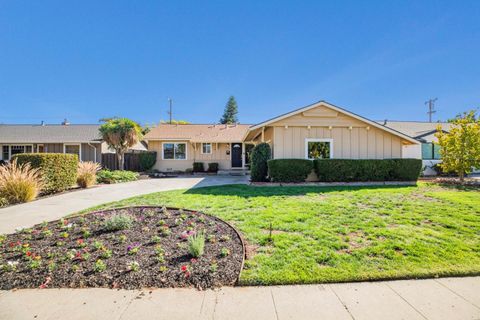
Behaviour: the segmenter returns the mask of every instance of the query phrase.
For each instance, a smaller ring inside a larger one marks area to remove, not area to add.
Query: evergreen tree
[[[238,108],[237,103],[234,97],[235,96],[230,96],[228,101],[225,107],[224,113],[220,121],[221,124],[231,124],[236,123],[238,122],[238,118],[237,116],[238,112]]]

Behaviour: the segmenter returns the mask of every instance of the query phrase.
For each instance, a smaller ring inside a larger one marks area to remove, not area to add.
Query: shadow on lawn
[[[258,197],[281,196],[302,196],[311,193],[323,193],[343,191],[375,190],[378,189],[388,189],[411,188],[417,186],[399,185],[371,186],[337,186],[333,187],[317,186],[255,186],[231,184],[233,185],[228,185],[192,188],[185,191],[184,194],[205,195],[237,196],[245,198]]]

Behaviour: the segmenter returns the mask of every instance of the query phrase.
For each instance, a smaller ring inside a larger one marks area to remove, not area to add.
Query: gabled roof
[[[251,126],[249,130],[252,131],[268,125],[286,118],[296,114],[301,113],[314,108],[321,106],[326,107],[339,112],[347,115],[351,117],[364,122],[372,126],[388,132],[392,134],[400,137],[406,140],[415,144],[418,144],[418,141],[408,135],[394,129],[382,125],[377,122],[371,120],[356,114],[340,107],[334,105],[322,100],[318,102],[312,104],[281,115],[255,125]]]
[[[148,141],[155,140],[187,140],[193,142],[215,142],[219,143],[236,142],[241,142],[250,125],[240,124],[224,125],[226,124],[160,124],[145,135],[144,139]]]
[[[99,125],[78,125],[74,124],[64,125],[18,125],[0,124],[0,143],[78,143],[101,142],[101,138],[99,134]]]

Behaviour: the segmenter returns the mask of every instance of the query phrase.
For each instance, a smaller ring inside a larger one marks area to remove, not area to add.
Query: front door
[[[240,143],[232,143],[231,146],[231,162],[232,168],[241,168],[242,166],[242,144]]]

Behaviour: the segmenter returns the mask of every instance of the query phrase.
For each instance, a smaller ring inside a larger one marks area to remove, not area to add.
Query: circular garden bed
[[[243,265],[244,249],[242,241],[235,229],[220,219],[194,211],[161,207],[130,207],[107,210],[41,224],[21,230],[14,234],[0,236],[0,289],[26,288],[79,287],[103,287],[132,289],[150,287],[194,287],[202,289],[234,284],[238,278]]]

